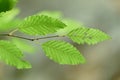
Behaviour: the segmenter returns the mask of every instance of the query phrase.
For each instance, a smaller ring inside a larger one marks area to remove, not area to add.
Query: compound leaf
[[[45,15],[34,15],[26,18],[25,19],[20,25],[20,31],[30,35],[46,35],[52,33],[54,33],[59,29],[66,27],[66,25],[64,23],[57,19],[50,17],[49,17]]]
[[[17,67],[19,69],[27,68],[31,68],[31,65],[27,62],[21,59],[23,56],[22,52],[13,44],[9,42],[4,40],[0,40],[0,59],[4,61],[5,62],[7,63],[5,64],[9,64],[9,65]]]
[[[78,28],[73,30],[66,35],[75,42],[79,44],[85,44],[83,43],[91,44],[95,44],[102,41],[109,39],[110,39],[110,36],[109,36],[105,33],[97,29],[82,27],[80,28]]]
[[[57,40],[53,40],[49,41],[43,44],[42,47],[46,54],[47,57],[48,55],[48,57],[56,62],[60,63],[61,64],[69,64],[74,65],[82,63],[85,63],[85,60],[81,53],[72,45],[66,42]]]

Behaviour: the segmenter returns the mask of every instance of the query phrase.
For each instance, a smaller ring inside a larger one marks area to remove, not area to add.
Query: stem
[[[17,31],[18,31],[18,28],[14,30],[9,33],[9,35],[11,35]]]
[[[62,37],[57,35],[55,36],[51,36],[38,38],[35,38],[35,40],[43,39],[50,38],[60,37]]]
[[[58,37],[64,37],[66,36],[61,36],[55,35],[57,36],[51,36],[38,38],[28,38],[16,35],[10,34],[0,34],[0,36],[3,36],[14,37],[27,40],[32,41],[43,39],[51,38]]]

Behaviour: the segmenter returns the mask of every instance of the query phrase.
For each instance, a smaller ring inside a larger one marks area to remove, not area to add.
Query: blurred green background
[[[77,20],[82,23],[89,27],[94,27],[99,29],[105,32],[111,36],[113,40],[105,41],[103,42],[93,46],[83,45],[78,45],[73,43],[80,51],[84,55],[87,60],[86,64],[76,65],[78,66],[72,66],[60,65],[48,59],[44,54],[40,48],[39,52],[37,52],[33,54],[25,54],[26,58],[30,61],[33,67],[32,69],[26,70],[18,70],[12,67],[6,65],[2,63],[0,65],[0,80],[120,80],[120,0],[33,0],[19,0],[17,7],[22,11],[19,15],[19,17],[23,18],[41,11],[47,10],[52,11],[61,11],[64,15],[64,17],[69,18],[76,20]],[[36,46],[34,47],[38,47],[40,46]]]

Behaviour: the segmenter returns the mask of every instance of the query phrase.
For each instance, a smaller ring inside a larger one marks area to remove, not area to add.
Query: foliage
[[[16,4],[17,0],[0,0],[0,12],[5,12],[12,9]]]
[[[1,12],[0,15],[0,31],[5,31],[11,29],[13,29],[19,22],[20,24],[20,20],[16,19],[14,19],[15,17],[19,12],[19,10],[17,9],[13,9],[5,12]]]
[[[0,41],[0,59],[6,62],[6,63],[10,65],[15,66],[19,69],[24,68],[31,68],[31,65],[27,62],[21,59],[23,56],[22,52],[16,47],[17,46],[9,42],[4,40],[5,41],[1,40]]]
[[[53,40],[49,41],[43,44],[42,46],[45,52],[46,52],[46,56],[47,56],[56,62],[60,63],[61,64],[70,64],[74,65],[75,64],[84,63],[85,61],[84,57],[83,57],[79,51],[72,45],[68,43],[63,41],[62,41]]]
[[[109,36],[105,33],[97,29],[90,28],[86,27],[82,24],[76,21],[69,19],[62,18],[62,16],[60,12],[53,12],[45,11],[38,13],[34,15],[29,16],[22,20],[18,18],[15,18],[19,11],[18,9],[13,8],[17,0],[0,0],[0,39],[1,37],[0,44],[0,60],[5,62],[5,63],[15,67],[19,69],[27,68],[31,68],[31,66],[28,62],[23,60],[23,55],[25,55],[21,52],[25,52],[29,53],[32,52],[34,47],[27,42],[20,39],[22,39],[32,41],[38,40],[51,38],[58,37],[67,37],[73,41],[79,44],[84,44],[86,43],[90,45],[91,44],[95,44],[102,41],[110,39],[110,36]],[[41,45],[46,55],[47,56],[54,61],[60,64],[64,64],[75,65],[82,63],[85,63],[86,61],[83,55],[71,44],[65,41],[61,40],[50,40],[48,41],[41,44],[43,45]],[[16,35],[15,32],[22,34],[22,36]],[[30,36],[34,37],[34,38],[30,38],[28,37]],[[48,36],[48,35],[52,35],[53,36]],[[36,36],[38,37],[36,38],[35,38]],[[24,36],[29,36],[27,37]]]
[[[34,15],[26,18],[25,19],[20,25],[20,31],[21,31],[30,35],[44,35],[56,32],[57,30],[65,27],[66,25],[60,21],[51,17],[49,17],[45,15]]]
[[[31,44],[24,40],[21,40],[17,38],[13,38],[12,40],[11,38],[11,42],[15,44],[21,51],[27,53],[31,53],[35,52],[35,50],[32,44]]]
[[[69,38],[73,40],[75,42],[79,44],[83,44],[86,43],[90,45],[91,44],[95,44],[102,41],[109,39],[111,38],[108,36],[108,35],[101,31],[97,29],[83,27],[79,27],[81,28],[74,29],[67,34]]]

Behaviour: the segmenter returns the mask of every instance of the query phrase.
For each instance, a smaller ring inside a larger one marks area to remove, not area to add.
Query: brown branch
[[[0,34],[0,36],[3,36],[14,37],[27,40],[32,41],[43,39],[51,38],[60,37],[66,37],[64,36],[57,36],[59,35],[54,36],[50,36],[37,38],[28,38],[16,35],[10,34]]]

